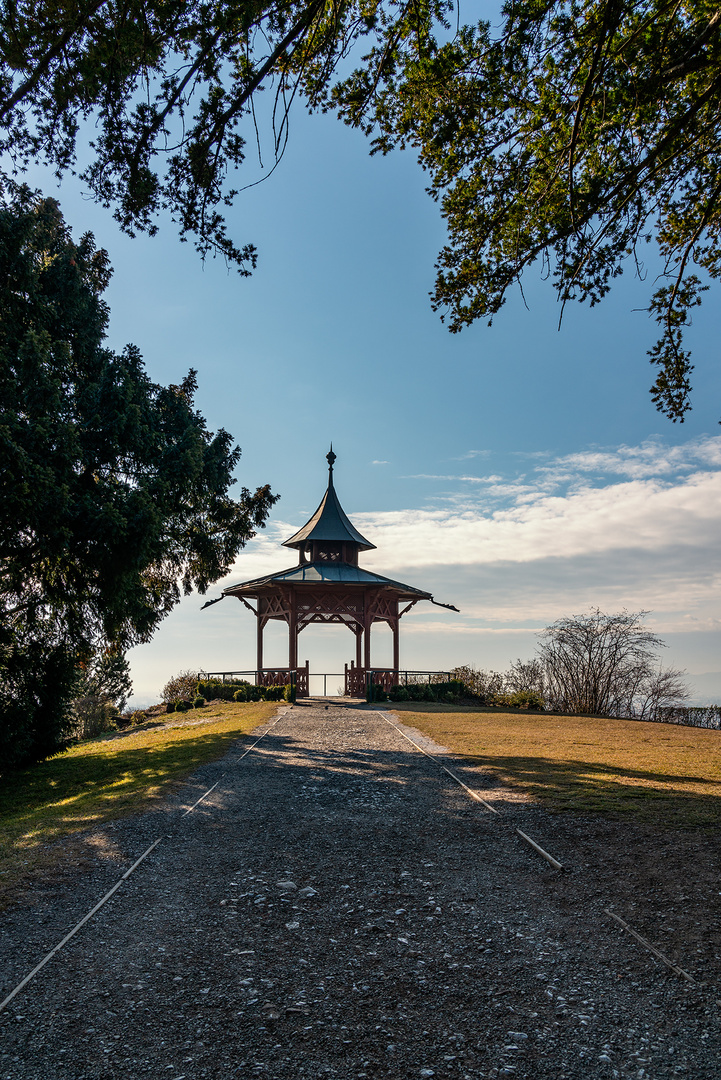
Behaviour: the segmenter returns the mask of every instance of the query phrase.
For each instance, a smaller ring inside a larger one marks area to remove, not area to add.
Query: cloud
[[[578,475],[595,474],[600,477],[611,475],[624,476],[635,479],[676,475],[682,475],[702,466],[717,468],[721,465],[721,436],[705,436],[678,446],[666,447],[659,439],[650,439],[638,446],[623,446],[615,448],[594,448],[555,459],[550,464],[537,467],[537,473],[551,481],[559,482]]]
[[[389,462],[385,460],[374,460],[370,463],[373,465],[384,465],[389,464]]]
[[[658,632],[721,630],[721,438],[708,436],[673,448],[652,440],[637,447],[594,448],[537,463],[530,472],[507,477],[427,476],[447,482],[447,488],[430,506],[350,515],[353,522],[378,548],[364,555],[362,565],[432,592],[441,601],[457,604],[462,614],[451,619],[455,633],[470,634],[484,629],[510,627],[525,631],[597,605],[606,610],[652,610]],[[220,586],[294,565],[296,554],[278,547],[301,523],[274,522],[239,558],[233,573]],[[404,622],[418,635],[429,635],[452,623],[420,604]]]
[[[449,459],[452,460],[459,461],[470,460],[479,457],[486,457],[490,455],[490,450],[485,449],[483,450],[470,450],[459,456]]]
[[[412,474],[400,477],[400,479],[409,479],[474,483],[492,484],[504,480],[500,475],[479,476],[451,474]]]
[[[721,540],[721,472],[698,472],[672,484],[656,480],[634,480],[598,487],[583,487],[564,495],[551,495],[506,487],[503,494],[519,496],[514,505],[488,513],[481,509],[414,509],[356,515],[356,524],[379,549],[371,556],[374,564],[383,559],[385,566],[415,566],[535,561],[550,557],[564,557],[622,549],[640,549],[650,553],[672,546],[710,548]]]

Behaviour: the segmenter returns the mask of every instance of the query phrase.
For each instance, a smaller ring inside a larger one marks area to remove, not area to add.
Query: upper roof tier
[[[331,446],[327,459],[329,464],[329,477],[327,490],[317,510],[303,527],[282,545],[290,548],[303,549],[311,542],[327,542],[351,544],[360,552],[376,548],[356,530],[341,507],[333,483],[333,464],[336,458]]]

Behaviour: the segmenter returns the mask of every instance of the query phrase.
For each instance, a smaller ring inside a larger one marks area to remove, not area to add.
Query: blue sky
[[[154,380],[176,383],[191,365],[199,370],[198,404],[212,428],[226,427],[244,450],[238,480],[249,488],[268,481],[281,496],[265,533],[242,554],[225,584],[293,564],[293,555],[278,545],[313,512],[326,486],[325,453],[333,440],[338,490],[346,511],[377,546],[363,564],[424,588],[461,609],[460,615],[420,606],[403,621],[402,666],[434,668],[469,662],[496,669],[533,652],[536,631],[560,616],[599,606],[605,610],[650,609],[649,625],[669,643],[664,660],[690,671],[697,697],[721,699],[719,537],[721,533],[721,372],[717,360],[720,317],[711,292],[688,335],[696,356],[694,409],[685,425],[673,425],[655,411],[648,390],[654,376],[646,356],[655,330],[644,311],[654,278],[652,257],[644,284],[625,274],[601,306],[567,308],[560,332],[554,292],[532,271],[524,279],[525,302],[515,293],[490,329],[483,324],[451,336],[430,308],[434,258],[445,237],[438,209],[424,192],[424,177],[410,153],[370,159],[366,140],[329,117],[294,114],[286,157],[271,178],[241,194],[229,214],[229,230],[237,242],[253,241],[259,248],[259,268],[249,281],[212,259],[202,265],[191,244],[179,244],[173,224],[164,220],[157,238],[121,236],[110,214],[84,198],[76,180],[57,187],[39,172],[30,178],[58,198],[76,236],[91,228],[116,269],[109,291],[112,347],[137,343]],[[166,680],[180,668],[241,669],[254,664],[254,619],[232,599],[200,613],[201,599],[190,596],[165,622],[152,642],[131,652],[137,704],[154,700]],[[353,636],[339,628],[304,631],[300,652],[316,671],[339,671],[352,654]],[[269,632],[267,663],[282,663],[286,653],[281,627]],[[385,662],[390,641],[380,632],[374,662]],[[247,180],[262,175],[256,163],[249,162]]]

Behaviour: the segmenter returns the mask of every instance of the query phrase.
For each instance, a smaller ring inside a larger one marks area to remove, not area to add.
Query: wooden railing
[[[305,666],[293,669],[276,667],[242,671],[209,672],[200,674],[199,679],[203,681],[217,680],[224,682],[246,681],[258,686],[284,686],[294,683],[297,696],[307,696],[309,684],[309,664],[307,660]]]

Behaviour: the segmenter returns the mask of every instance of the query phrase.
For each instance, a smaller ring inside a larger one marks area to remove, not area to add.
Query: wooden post
[[[258,611],[257,620],[257,667],[259,674],[262,670],[263,666],[263,637],[264,625],[263,618]]]
[[[297,614],[294,602],[291,606],[289,618],[289,667],[294,670],[298,667],[297,659],[298,632],[297,630]]]
[[[392,624],[393,642],[393,666],[396,683],[399,676],[398,668],[399,670],[399,620],[397,617]]]
[[[362,665],[362,644],[361,640],[363,631],[360,627],[357,629],[355,634],[356,638],[356,653],[355,666],[359,669]]]

